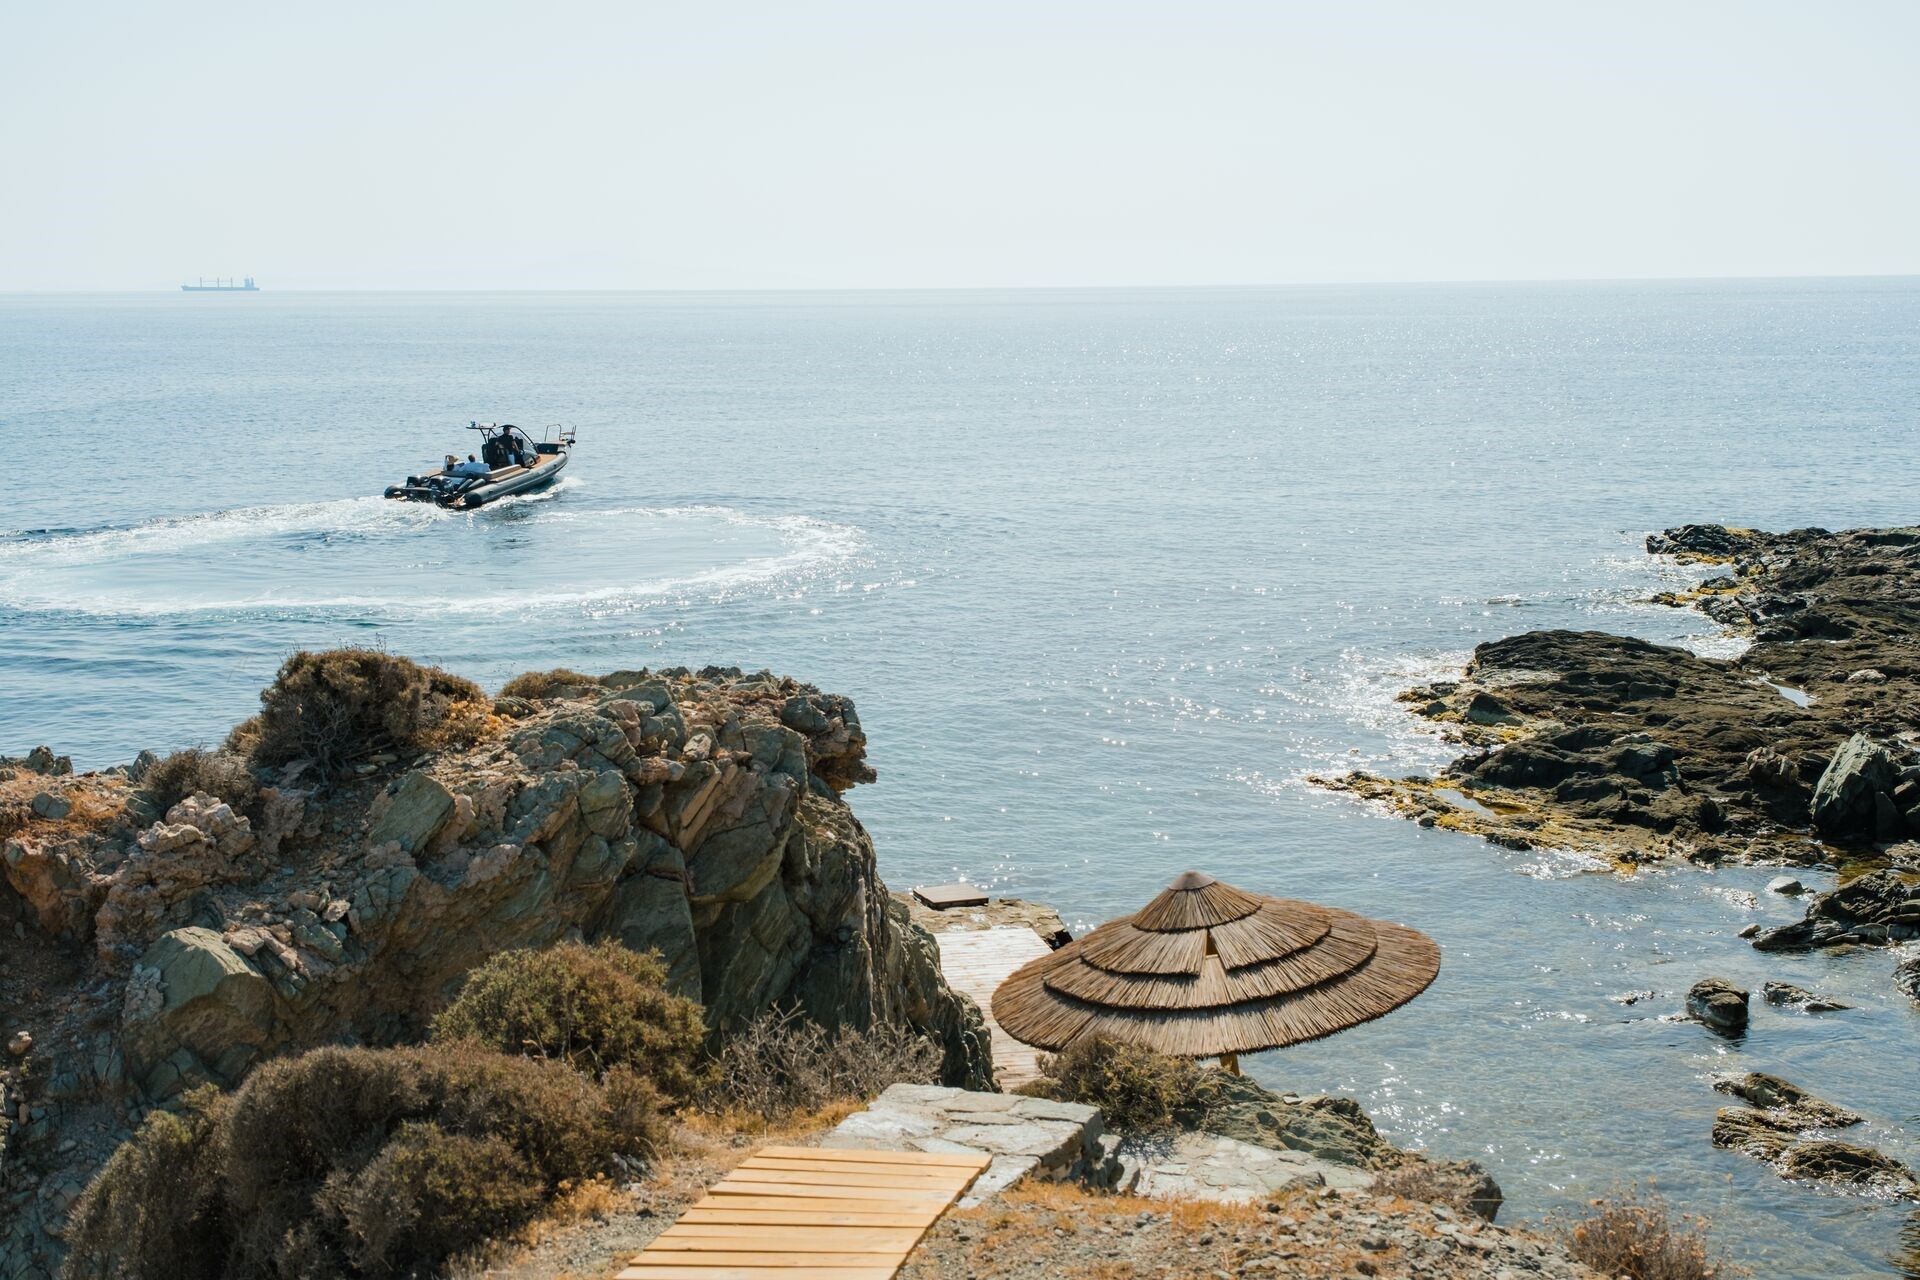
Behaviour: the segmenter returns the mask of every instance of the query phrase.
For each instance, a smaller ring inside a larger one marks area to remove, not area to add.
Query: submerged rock
[[[1915,1001],[1920,1003],[1920,955],[1915,955],[1898,963],[1895,968],[1894,983],[1896,989]]]
[[[1763,996],[1767,1003],[1778,1006],[1790,1006],[1799,1008],[1807,1012],[1823,1012],[1850,1009],[1851,1005],[1807,990],[1794,984],[1775,981],[1769,981],[1763,984]]]
[[[1761,1072],[1716,1076],[1712,1086],[1715,1090],[1738,1097],[1799,1129],[1815,1127],[1848,1127],[1862,1122],[1859,1114],[1820,1099],[1781,1077]]]
[[[1717,977],[1709,977],[1694,984],[1687,993],[1685,1003],[1688,1014],[1703,1023],[1711,1030],[1724,1036],[1735,1036],[1745,1032],[1749,1018],[1749,992]]]
[[[1902,1162],[1863,1145],[1815,1135],[1815,1131],[1851,1127],[1862,1123],[1861,1115],[1817,1098],[1787,1081],[1761,1072],[1715,1079],[1713,1088],[1745,1099],[1756,1109],[1728,1108],[1718,1111],[1712,1130],[1713,1145],[1735,1150],[1772,1165],[1782,1176],[1860,1187],[1886,1194],[1920,1199],[1920,1179]]]

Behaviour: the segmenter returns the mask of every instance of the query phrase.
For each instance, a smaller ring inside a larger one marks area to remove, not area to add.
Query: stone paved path
[[[1003,1093],[970,1092],[945,1086],[897,1084],[889,1088],[865,1110],[848,1117],[821,1141],[822,1148],[987,1154],[993,1161],[960,1202],[965,1206],[980,1202],[1027,1175],[1053,1179],[1078,1178],[1099,1185],[1111,1185],[1121,1169],[1111,1154],[1119,1142],[1105,1133],[1102,1117],[1096,1107]]]

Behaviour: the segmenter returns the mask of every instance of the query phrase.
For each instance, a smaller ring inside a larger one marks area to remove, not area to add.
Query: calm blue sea
[[[857,699],[881,781],[851,794],[893,885],[962,878],[1055,903],[1080,927],[1138,907],[1183,868],[1409,922],[1441,940],[1446,966],[1429,994],[1384,1021],[1253,1064],[1275,1086],[1351,1092],[1394,1139],[1488,1162],[1509,1194],[1506,1219],[1536,1218],[1637,1179],[1713,1221],[1731,1250],[1769,1276],[1896,1274],[1920,1241],[1908,1207],[1796,1185],[1709,1144],[1713,1070],[1771,1069],[1872,1117],[1867,1140],[1920,1162],[1920,1012],[1893,992],[1888,954],[1762,957],[1732,936],[1742,924],[1797,914],[1762,893],[1767,873],[1674,871],[1622,880],[1548,853],[1519,854],[1388,819],[1303,784],[1315,770],[1429,768],[1448,756],[1392,702],[1399,688],[1457,665],[1477,641],[1537,626],[1601,627],[1726,652],[1704,620],[1637,603],[1676,575],[1640,554],[1645,531],[1697,519],[1775,528],[1920,521],[1914,430],[1920,395],[1920,280],[1077,292],[706,295],[149,295],[0,298],[0,436],[15,467],[0,513],[0,751],[47,742],[89,767],[222,737],[293,648],[374,642],[494,684],[525,668],[727,664],[786,672]],[[551,494],[464,516],[383,502],[381,487],[469,445],[473,418],[579,428],[569,477]],[[1815,1019],[1757,1007],[1752,1034],[1736,1045],[1659,1016],[1706,973],[1791,980],[1857,1001],[1859,1010]]]

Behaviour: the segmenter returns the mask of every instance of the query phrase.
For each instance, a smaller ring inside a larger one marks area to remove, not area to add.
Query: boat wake
[[[554,501],[582,486],[565,478],[546,492],[503,499],[471,514],[374,497],[248,507],[113,526],[0,531],[0,606],[24,612],[142,615],[260,611],[282,613],[341,611],[484,614],[574,608],[600,616],[667,600],[723,600],[742,593],[798,587],[857,562],[864,542],[858,529],[804,515],[755,513],[719,506],[589,508]]]

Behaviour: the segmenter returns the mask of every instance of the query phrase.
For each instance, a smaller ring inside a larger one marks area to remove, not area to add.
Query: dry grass
[[[939,1045],[903,1027],[883,1023],[863,1031],[845,1025],[831,1032],[794,1010],[771,1010],[729,1034],[720,1051],[717,1074],[705,1100],[706,1109],[722,1114],[745,1114],[769,1123],[797,1113],[815,1112],[841,1101],[865,1102],[896,1082],[925,1083],[936,1080],[945,1054]]]
[[[1604,1275],[1629,1280],[1725,1280],[1750,1274],[1744,1269],[1718,1257],[1708,1244],[1705,1219],[1686,1216],[1675,1217],[1659,1197],[1633,1189],[1592,1202],[1592,1212],[1581,1218],[1551,1222],[1551,1234],[1578,1260]]]
[[[822,1134],[865,1106],[865,1099],[842,1098],[770,1118],[745,1108],[710,1109],[685,1113],[680,1118],[680,1132],[695,1135],[710,1142],[726,1142],[730,1139],[750,1135],[761,1144],[770,1142],[805,1145],[805,1140]],[[749,1147],[734,1147],[741,1159],[751,1152]]]
[[[1148,1213],[1169,1215],[1174,1231],[1205,1233],[1225,1228],[1258,1226],[1267,1220],[1258,1204],[1227,1204],[1201,1199],[1158,1199],[1091,1189],[1081,1183],[1027,1180],[1013,1186],[982,1206],[951,1211],[948,1216],[979,1221],[991,1228],[1025,1228],[1060,1229],[1072,1234],[1088,1221],[1111,1215],[1129,1216]]]

